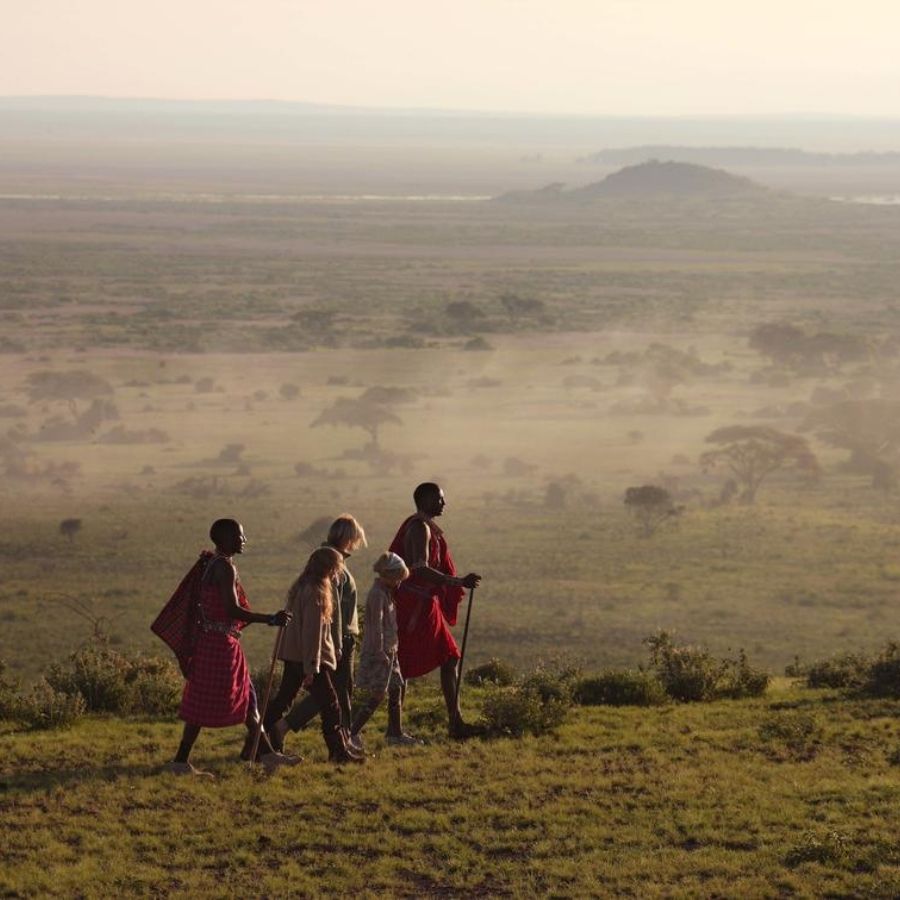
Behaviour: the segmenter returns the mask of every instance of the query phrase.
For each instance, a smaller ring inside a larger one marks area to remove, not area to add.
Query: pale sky
[[[0,95],[66,94],[191,99],[277,99],[353,105],[589,114],[646,115],[821,113],[900,116],[900,3],[895,0],[474,0],[171,0],[1,0]]]

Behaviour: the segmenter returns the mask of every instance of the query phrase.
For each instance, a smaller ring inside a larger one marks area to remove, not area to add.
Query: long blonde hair
[[[332,579],[343,570],[343,559],[340,553],[332,547],[324,546],[314,550],[301,573],[288,590],[288,604],[293,606],[298,603],[300,593],[307,588],[314,592],[324,622],[330,624],[333,616],[333,595],[331,583]]]

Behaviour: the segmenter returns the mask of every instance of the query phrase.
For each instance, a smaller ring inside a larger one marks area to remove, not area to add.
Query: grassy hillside
[[[241,729],[203,733],[194,760],[215,772],[215,782],[183,780],[160,771],[178,739],[176,723],[90,717],[63,733],[0,733],[0,813],[4,862],[0,875],[2,896],[318,896],[342,894],[413,896],[789,896],[894,897],[900,892],[900,855],[896,839],[900,818],[900,705],[895,701],[857,701],[793,686],[782,679],[762,699],[646,709],[579,709],[556,736],[450,743],[441,734],[438,696],[432,688],[417,686],[409,697],[410,725],[431,743],[411,750],[383,746],[383,712],[369,728],[368,742],[375,755],[364,768],[335,769],[326,763],[320,736],[304,732],[293,742],[307,762],[269,777],[237,763]],[[466,704],[473,715],[480,696],[467,688]]]

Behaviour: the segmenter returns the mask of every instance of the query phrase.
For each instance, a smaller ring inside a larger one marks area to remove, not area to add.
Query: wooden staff
[[[454,709],[458,710],[459,697],[462,678],[463,665],[466,649],[467,640],[474,596],[474,587],[469,589],[469,599],[460,658],[457,667],[457,682],[454,701]]]
[[[280,626],[277,633],[269,672],[266,687],[262,704],[258,711],[259,717],[248,765],[251,769],[256,759],[261,737],[265,715],[270,697],[274,676],[275,669],[278,659],[281,645],[285,630],[285,626]]]

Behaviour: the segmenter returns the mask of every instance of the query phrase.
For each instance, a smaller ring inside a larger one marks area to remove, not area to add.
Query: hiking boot
[[[414,736],[407,733],[401,733],[400,735],[386,734],[386,742],[388,745],[403,746],[420,746],[424,745],[424,741]]]
[[[336,732],[325,737],[325,741],[329,751],[329,760],[338,764],[350,763],[361,764],[365,762],[365,755],[358,752],[345,742],[342,732]]]
[[[213,773],[195,768],[190,762],[183,762],[171,761],[165,765],[164,771],[178,775],[184,775],[211,779],[215,779]]]

